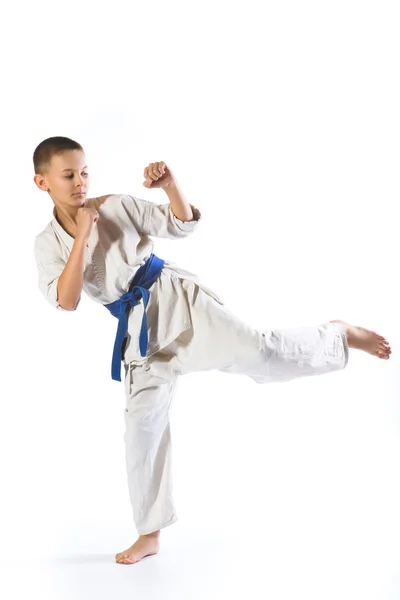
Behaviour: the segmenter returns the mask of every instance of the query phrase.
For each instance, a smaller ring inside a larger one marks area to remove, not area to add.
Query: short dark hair
[[[66,137],[58,136],[56,137],[51,137],[46,139],[39,144],[35,150],[33,155],[33,159],[35,174],[45,174],[50,167],[52,158],[55,155],[59,155],[68,150],[79,150],[83,152],[83,147],[78,142]]]

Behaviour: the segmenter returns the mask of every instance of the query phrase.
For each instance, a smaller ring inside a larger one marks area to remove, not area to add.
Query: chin
[[[87,193],[85,193],[81,195],[74,195],[72,196],[75,201],[80,202],[84,201],[86,199],[87,195]]]

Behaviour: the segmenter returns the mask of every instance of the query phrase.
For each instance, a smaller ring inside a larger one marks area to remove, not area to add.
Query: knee
[[[125,409],[125,419],[127,427],[132,435],[161,435],[169,424],[169,412],[167,409],[163,410],[152,410],[149,408],[145,409],[135,406],[131,407],[127,406]]]

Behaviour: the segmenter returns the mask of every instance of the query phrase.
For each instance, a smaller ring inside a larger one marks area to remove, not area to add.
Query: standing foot
[[[144,557],[157,554],[159,550],[159,546],[160,530],[146,535],[140,535],[138,539],[131,547],[115,556],[117,564],[133,564],[140,561]]]

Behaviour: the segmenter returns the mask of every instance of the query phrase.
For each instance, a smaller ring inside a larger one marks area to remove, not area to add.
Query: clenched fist
[[[143,183],[144,187],[151,188],[164,188],[176,180],[172,172],[166,164],[166,163],[162,161],[160,162],[150,163],[150,165],[144,169],[145,182]]]
[[[86,242],[89,238],[93,228],[94,224],[98,221],[99,217],[99,213],[95,209],[86,207],[82,207],[78,209],[77,216],[77,237],[84,240]]]

